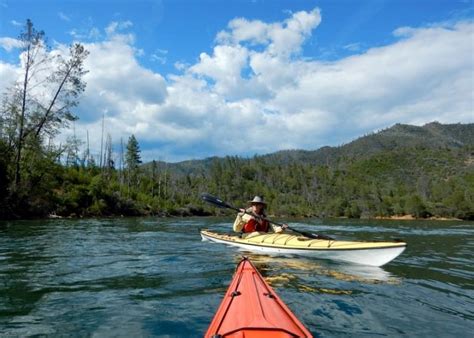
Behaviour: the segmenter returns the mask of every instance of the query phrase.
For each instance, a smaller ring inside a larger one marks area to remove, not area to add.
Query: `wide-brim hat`
[[[252,199],[254,200],[248,201],[250,205],[251,204],[262,204],[266,206],[267,205],[266,202],[265,202],[263,197],[259,196],[256,196]]]

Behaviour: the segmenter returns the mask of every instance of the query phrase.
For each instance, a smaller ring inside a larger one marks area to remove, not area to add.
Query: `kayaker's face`
[[[261,204],[257,203],[252,205],[252,211],[257,214],[261,214],[263,212],[264,208],[264,204]]]

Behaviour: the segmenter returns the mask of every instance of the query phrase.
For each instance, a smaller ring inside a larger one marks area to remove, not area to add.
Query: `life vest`
[[[246,233],[255,232],[255,231],[264,232],[268,232],[269,228],[269,222],[266,220],[261,220],[259,223],[256,219],[252,218],[243,226],[242,232]]]

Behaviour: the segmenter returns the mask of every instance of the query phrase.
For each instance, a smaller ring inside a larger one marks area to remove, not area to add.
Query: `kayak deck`
[[[311,334],[284,303],[267,283],[249,260],[245,257],[238,265],[232,281],[206,333],[205,337],[290,337],[312,337]]]
[[[237,235],[220,234],[206,230],[202,230],[201,235],[203,239],[239,247],[252,251],[260,252],[284,254],[295,254],[320,257],[321,258],[333,259],[360,264],[376,266],[380,266],[385,264],[394,259],[404,251],[406,247],[406,243],[402,242],[372,242],[344,241],[321,239],[312,239],[302,236],[298,236],[286,233],[253,233],[242,239]]]
[[[276,247],[301,249],[342,250],[355,250],[394,247],[406,246],[406,244],[402,242],[369,242],[347,241],[330,240],[320,239],[311,239],[300,235],[269,233],[259,233],[254,236],[245,238],[241,238],[237,235],[219,234],[204,230],[200,233],[213,237],[238,243],[245,243],[262,245]]]

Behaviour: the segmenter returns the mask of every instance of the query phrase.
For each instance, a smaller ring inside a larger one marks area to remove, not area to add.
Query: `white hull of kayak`
[[[210,236],[201,233],[202,239],[231,246],[239,247],[248,251],[280,255],[299,255],[324,259],[336,260],[341,261],[364,265],[375,266],[381,266],[391,261],[401,254],[406,248],[406,246],[391,247],[383,248],[357,249],[338,250],[332,249],[321,249],[307,250],[291,248],[279,248],[242,243],[240,243],[224,240]]]

